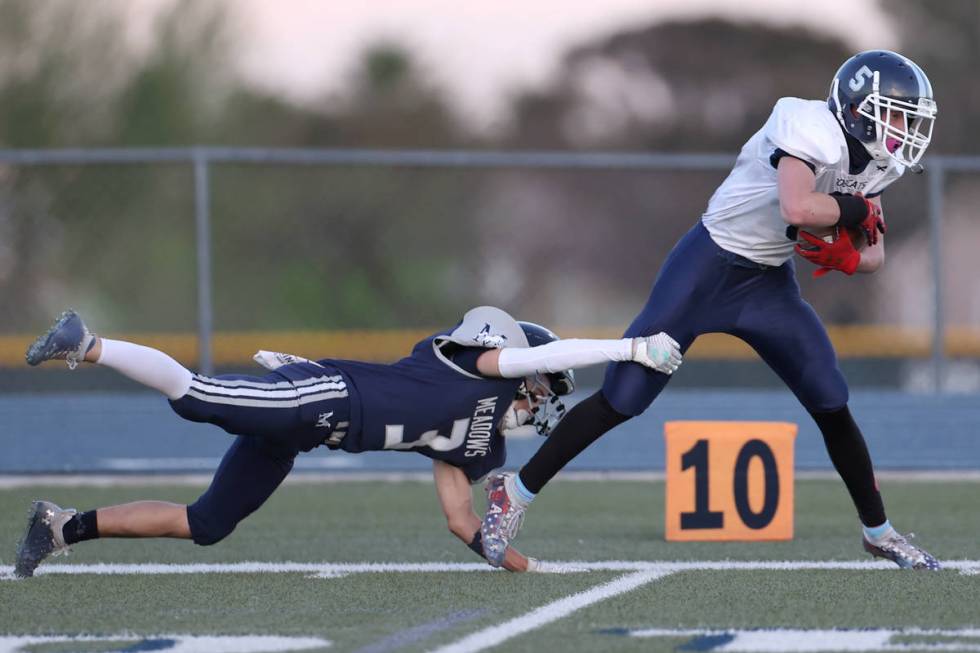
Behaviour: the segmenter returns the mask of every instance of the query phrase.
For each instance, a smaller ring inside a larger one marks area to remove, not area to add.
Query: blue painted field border
[[[232,439],[217,427],[183,421],[172,413],[166,401],[151,394],[97,393],[90,394],[0,395],[0,474],[71,474],[127,471],[132,474],[193,472],[211,473]],[[716,391],[668,389],[647,412],[608,433],[569,465],[570,472],[660,472],[664,467],[663,423],[668,420],[702,420],[789,421],[801,426],[796,442],[796,468],[802,471],[832,471],[821,436],[811,419],[787,390]],[[853,392],[850,407],[865,434],[877,469],[884,471],[972,471],[980,469],[980,440],[975,436],[980,419],[980,403],[974,395],[917,395],[891,391]],[[370,452],[356,455],[319,450],[299,457],[296,468],[312,472],[377,473],[430,472],[429,460],[412,452]],[[542,444],[541,438],[508,441],[508,469],[522,465]],[[143,465],[124,469],[110,461],[145,461]],[[594,391],[585,388],[572,397],[571,404]]]

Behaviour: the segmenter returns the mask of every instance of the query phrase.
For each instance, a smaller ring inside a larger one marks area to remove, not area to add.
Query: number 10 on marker
[[[797,428],[795,424],[775,422],[682,422],[667,422],[665,429],[666,449],[666,488],[665,533],[668,540],[776,540],[793,539],[793,447]]]

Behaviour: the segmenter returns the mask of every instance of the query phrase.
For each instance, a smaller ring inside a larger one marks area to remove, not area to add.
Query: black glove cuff
[[[485,558],[484,552],[482,544],[482,535],[481,530],[477,530],[475,533],[471,542],[467,544],[469,548],[482,558]]]
[[[851,195],[830,195],[838,203],[840,211],[840,218],[837,224],[846,227],[857,227],[864,221],[868,214],[868,209],[865,199]]]

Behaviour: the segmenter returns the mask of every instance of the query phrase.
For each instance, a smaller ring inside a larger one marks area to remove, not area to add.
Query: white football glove
[[[631,360],[670,376],[682,364],[682,356],[678,343],[664,332],[650,336],[633,338],[632,356]]]
[[[563,564],[539,560],[532,557],[528,557],[528,561],[527,572],[535,573],[558,574],[589,573],[588,569],[581,567],[577,567],[572,564]]]
[[[271,371],[274,371],[285,365],[304,362],[320,365],[314,361],[296,355],[260,350],[252,357],[256,362],[263,367]]]

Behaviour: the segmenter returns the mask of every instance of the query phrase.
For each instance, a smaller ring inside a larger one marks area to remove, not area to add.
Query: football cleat
[[[488,480],[486,486],[488,505],[481,527],[481,532],[484,556],[492,566],[499,567],[503,564],[509,543],[516,537],[524,518],[526,507],[519,505],[512,501],[508,494],[505,483],[510,474],[494,474]]]
[[[38,337],[28,349],[25,356],[27,363],[33,367],[47,360],[60,359],[66,360],[69,369],[74,369],[94,345],[97,337],[89,331],[79,315],[73,310],[69,309],[62,314],[46,333]]]
[[[935,557],[910,542],[914,536],[913,532],[906,536],[902,535],[893,529],[880,539],[872,542],[865,535],[862,539],[864,549],[874,557],[884,558],[892,561],[904,569],[911,569],[940,570],[941,566]]]
[[[17,549],[14,573],[16,577],[25,578],[33,576],[35,569],[45,558],[68,553],[69,549],[63,538],[63,527],[77,512],[73,509],[63,509],[51,502],[40,500],[32,504],[27,530]]]

